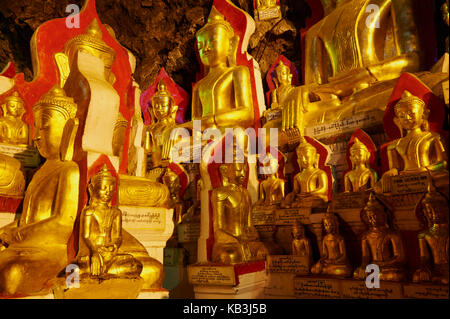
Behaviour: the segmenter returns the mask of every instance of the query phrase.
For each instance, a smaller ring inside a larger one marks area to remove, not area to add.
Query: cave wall
[[[136,80],[144,90],[153,83],[161,67],[165,68],[168,73],[180,85],[190,93],[199,66],[194,49],[196,31],[205,24],[212,5],[213,0],[96,0],[97,10],[102,23],[110,25],[114,29],[118,41],[135,55],[137,59]],[[82,6],[84,0],[0,0],[0,70],[10,61],[15,61],[16,72],[23,72],[28,82],[33,78],[30,50],[30,40],[34,31],[43,23],[49,20],[69,16],[65,11],[68,4],[76,4]],[[259,62],[263,76],[281,53],[294,62],[299,70],[301,61],[298,30],[304,26],[305,19],[311,12],[305,0],[281,0],[286,18],[275,28],[252,42],[249,52]],[[253,16],[253,0],[233,0],[235,4]]]

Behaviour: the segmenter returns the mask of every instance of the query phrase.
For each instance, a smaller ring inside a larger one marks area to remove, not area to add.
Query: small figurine
[[[120,249],[122,242],[122,215],[121,210],[111,205],[116,186],[116,181],[109,171],[105,164],[100,172],[92,178],[89,187],[89,192],[91,197],[89,205],[82,210],[81,217],[81,229],[80,238],[88,249],[87,251],[81,248],[78,257],[80,268],[80,274],[87,273],[92,276],[98,276],[111,275],[119,277],[139,277],[143,267],[142,263],[136,259],[130,254],[123,253]]]
[[[144,129],[144,137],[143,135],[144,148],[147,153],[151,153],[152,159],[153,167],[157,167],[161,165],[161,161],[170,159],[172,145],[170,141],[171,130],[175,127],[176,123],[175,119],[178,108],[175,104],[174,100],[163,81],[160,81],[158,85],[158,89],[151,100],[152,123]],[[144,165],[144,173],[146,173],[146,165]]]
[[[339,222],[337,216],[330,211],[331,204],[322,221],[326,234],[322,242],[321,257],[319,261],[312,267],[311,272],[314,274],[322,274],[343,277],[350,277],[352,274],[352,270],[347,257],[346,247],[344,237],[339,234]]]
[[[354,272],[354,279],[365,279],[367,275],[365,267],[369,264],[376,264],[380,269],[380,280],[391,281],[404,281],[406,278],[404,266],[406,258],[403,239],[399,231],[390,229],[388,222],[388,217],[384,206],[375,198],[374,193],[371,193],[368,202],[363,210],[361,218],[368,228],[362,235],[361,245],[362,249],[362,264]]]
[[[23,114],[25,113],[24,103],[16,91],[12,95],[5,98],[4,102],[1,106],[3,113],[3,117],[0,117],[0,143],[3,143],[15,145],[19,144],[22,145],[28,145],[29,141],[29,130],[28,126],[22,119]]]
[[[291,207],[298,207],[302,204],[302,200],[306,198],[318,199],[319,201],[326,202],[328,201],[328,177],[325,171],[321,170],[318,166],[320,156],[317,152],[316,148],[304,139],[303,140],[296,149],[298,164],[300,168],[300,172],[294,176],[293,191],[287,195],[285,200],[280,207],[288,208]]]
[[[278,160],[273,157],[270,153],[266,153],[266,160],[263,165],[263,169],[265,173],[266,178],[260,183],[259,192],[259,199],[254,205],[254,207],[269,207],[280,204],[284,198],[285,194],[285,181],[278,177],[278,169],[279,167]]]
[[[354,143],[350,149],[350,159],[352,163],[352,170],[346,173],[344,177],[344,186],[345,192],[357,192],[362,191],[373,188],[376,182],[377,178],[376,172],[370,168],[369,163],[369,159],[371,155],[369,151],[366,146],[356,137]]]
[[[420,207],[428,225],[426,229],[418,234],[419,248],[421,267],[413,274],[413,282],[423,282],[430,281],[448,285],[449,281],[449,241],[448,212],[448,199],[441,194],[430,188],[419,203]]]
[[[305,257],[309,259],[309,263],[308,270],[312,263],[312,252],[311,243],[310,239],[306,237],[304,225],[298,220],[296,220],[292,228],[292,234],[293,238],[292,245],[292,255],[297,256]]]

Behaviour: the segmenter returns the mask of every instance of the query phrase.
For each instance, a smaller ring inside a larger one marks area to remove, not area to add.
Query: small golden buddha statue
[[[292,75],[289,67],[281,61],[275,69],[276,78],[274,80],[276,88],[272,93],[272,100],[271,109],[282,108],[282,129],[286,130],[294,128],[298,128],[303,134],[303,113],[306,112],[302,98],[302,92],[300,87],[294,87],[292,84]]]
[[[310,239],[306,237],[304,225],[298,220],[296,220],[292,228],[292,235],[293,239],[291,247],[292,247],[292,255],[296,256],[305,257],[309,259],[309,265],[308,270],[312,262],[312,248]]]
[[[207,24],[196,33],[198,51],[201,61],[205,68],[206,76],[195,84],[192,95],[192,120],[201,120],[201,130],[211,127],[228,128],[240,126],[245,129],[254,125],[254,109],[249,67],[236,65],[236,53],[239,40],[232,27],[224,18],[224,17],[213,5]]]
[[[56,86],[43,96],[36,104],[33,109],[35,121],[35,133],[34,140],[41,155],[46,158],[45,162],[34,175],[26,191],[20,220],[14,222],[0,229],[1,245],[4,249],[0,254],[0,295],[12,296],[19,294],[23,295],[45,293],[48,281],[56,277],[59,272],[65,268],[68,263],[67,252],[67,244],[72,232],[78,209],[80,175],[78,166],[75,162],[71,161],[74,139],[77,128],[77,121],[75,117],[77,106],[72,99],[66,96],[64,90]]]
[[[362,264],[354,272],[354,279],[365,279],[367,275],[365,271],[368,264],[374,264],[380,267],[380,280],[393,281],[402,281],[406,279],[404,266],[406,259],[405,251],[402,237],[399,231],[390,229],[388,222],[388,217],[384,207],[375,197],[372,192],[362,214],[362,221],[367,225],[368,230],[363,233],[361,241],[362,251]]]
[[[0,143],[12,144],[15,145],[17,144],[28,145],[29,141],[28,138],[29,130],[28,126],[22,119],[23,114],[25,113],[24,103],[16,91],[12,95],[5,98],[4,102],[1,106],[3,113],[3,117],[0,117]]]
[[[212,262],[220,262],[232,264],[254,260],[259,256],[252,251],[251,247],[255,242],[259,242],[259,236],[251,221],[251,200],[250,195],[247,189],[242,186],[246,177],[248,169],[246,163],[238,163],[237,162],[222,164],[219,168],[222,181],[222,186],[215,188],[212,192],[211,199],[213,214],[214,243],[212,250]]]
[[[371,155],[369,151],[366,146],[356,138],[354,143],[350,149],[350,159],[352,163],[352,170],[348,172],[344,175],[344,186],[345,192],[357,192],[362,191],[373,188],[375,184],[377,179],[377,175],[375,171],[371,169],[369,163],[369,159]]]
[[[175,225],[181,223],[184,211],[184,203],[182,198],[180,194],[181,186],[179,176],[174,172],[170,169],[167,169],[162,179],[164,185],[166,185],[169,190],[170,194],[170,204],[169,202],[170,207],[174,209],[175,213],[174,218]]]
[[[429,189],[420,202],[423,214],[428,224],[427,228],[418,234],[419,248],[421,267],[413,274],[413,282],[423,282],[430,281],[448,285],[449,281],[449,238],[448,215],[448,201],[446,197],[434,190]]]
[[[315,200],[316,199],[322,202],[328,202],[328,177],[325,171],[321,170],[318,166],[320,156],[314,146],[310,144],[304,139],[303,140],[296,149],[298,164],[300,168],[300,172],[294,176],[293,191],[287,195],[285,200],[280,206],[285,208],[294,207],[298,207],[302,205],[302,201],[307,198]]]
[[[389,170],[384,173],[383,177],[401,174],[417,173],[427,171],[431,171],[433,179],[439,175],[444,174],[444,178],[448,183],[448,172],[445,170],[447,166],[447,156],[444,142],[440,134],[430,131],[427,119],[429,112],[423,100],[405,91],[401,99],[394,107],[395,116],[394,121],[398,126],[402,134],[401,138],[393,141],[388,145],[387,152],[389,163]],[[406,130],[406,135],[403,137],[403,130]]]
[[[352,274],[352,270],[347,257],[346,247],[344,237],[339,234],[339,222],[337,216],[330,211],[330,205],[322,221],[324,229],[326,233],[322,241],[321,254],[320,260],[312,267],[311,272],[314,274],[320,274],[344,277],[350,277]]]
[[[105,164],[100,172],[92,178],[89,186],[90,200],[89,205],[84,208],[81,214],[81,219],[80,246],[77,258],[78,263],[80,267],[80,275],[87,274],[91,276],[103,276],[107,275],[119,277],[139,277],[143,267],[141,263],[130,254],[125,253],[121,251],[122,237],[122,214],[121,210],[113,206],[111,202],[116,188],[116,181],[109,171]]]
[[[265,173],[266,178],[260,183],[259,190],[259,199],[254,205],[254,207],[272,207],[277,205],[281,203],[284,198],[285,194],[285,180],[278,178],[278,169],[279,167],[278,160],[273,157],[270,153],[266,153],[266,160],[263,165],[263,169]]]
[[[153,167],[157,167],[161,165],[161,160],[169,160],[171,157],[171,149],[173,145],[170,138],[171,132],[176,124],[175,119],[178,107],[163,81],[160,81],[158,85],[157,91],[151,100],[152,107],[151,112],[151,116],[153,123],[145,127],[143,140],[144,144],[144,150],[152,156]],[[146,165],[144,165],[144,173],[146,173]]]

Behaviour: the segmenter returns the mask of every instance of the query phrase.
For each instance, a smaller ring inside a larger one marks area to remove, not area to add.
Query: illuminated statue
[[[243,187],[243,184],[248,172],[247,163],[238,163],[235,161],[232,163],[222,164],[219,168],[222,179],[222,186],[214,189],[211,196],[214,226],[214,244],[212,250],[212,262],[221,262],[230,264],[255,260],[261,252],[254,252],[252,247],[258,246],[263,247],[259,240],[259,236],[251,221],[251,202],[250,195],[247,189]]]
[[[433,176],[442,172],[446,171],[447,163],[447,155],[442,137],[437,133],[430,131],[427,119],[429,112],[423,100],[405,91],[401,99],[395,106],[395,116],[394,121],[398,126],[402,133],[402,137],[391,142],[387,149],[389,164],[389,170],[382,176],[394,176],[399,174],[418,173],[418,172],[431,171]],[[403,136],[403,130],[406,130],[406,135]],[[448,172],[445,178],[446,182],[448,179]]]
[[[24,102],[19,96],[17,92],[14,92],[13,95],[9,96],[4,100],[4,104],[2,105],[3,117],[0,116],[0,143],[13,144],[13,145],[18,144],[28,145],[28,137],[29,131],[28,126],[22,119],[23,114],[25,113]]]
[[[292,255],[297,256],[306,257],[309,261],[308,266],[309,264],[308,270],[312,263],[312,250],[311,243],[310,239],[306,237],[304,225],[300,221],[296,220],[292,228],[292,234],[293,238],[292,245]]]
[[[314,274],[321,274],[345,277],[350,277],[352,274],[352,270],[349,263],[346,250],[345,240],[343,236],[339,234],[339,222],[337,216],[331,212],[329,210],[325,215],[322,221],[324,230],[325,230],[326,234],[322,241],[321,254],[320,260],[312,267],[311,272]]]
[[[205,68],[206,76],[196,83],[193,89],[192,106],[192,120],[201,120],[201,130],[211,127],[228,128],[240,126],[245,129],[254,125],[254,109],[249,69],[245,66],[236,66],[236,53],[239,40],[230,24],[225,20],[223,15],[213,6],[207,24],[197,32],[196,36],[199,55],[202,63]]]
[[[270,153],[266,153],[266,161],[263,165],[263,169],[265,170],[265,174],[266,178],[260,183],[259,192],[259,200],[253,205],[256,207],[268,207],[280,204],[284,198],[285,194],[285,181],[278,177],[278,169],[279,167],[278,160],[273,157]]]
[[[46,293],[46,284],[68,265],[67,254],[67,244],[72,232],[78,209],[79,176],[79,169],[77,164],[71,160],[74,138],[77,127],[77,120],[75,116],[77,107],[71,98],[66,97],[65,93],[60,87],[55,87],[40,99],[33,109],[35,121],[34,140],[41,155],[47,160],[35,174],[26,191],[23,205],[23,209],[20,219],[0,229],[1,246],[5,249],[0,253],[0,295],[22,295]]]
[[[81,217],[80,249],[77,257],[80,267],[80,274],[86,273],[93,276],[99,276],[110,275],[122,277],[139,277],[143,267],[141,263],[130,254],[124,253],[121,249],[122,239],[122,212],[116,207],[112,206],[111,202],[116,188],[116,181],[109,171],[105,164],[102,169],[98,174],[93,177],[89,186],[89,192],[91,196],[89,205],[82,210]]]
[[[354,143],[350,149],[350,159],[352,163],[352,170],[346,173],[344,177],[344,186],[346,192],[356,192],[365,190],[373,188],[376,182],[377,176],[375,171],[370,168],[369,161],[371,154],[365,145],[356,138]]]
[[[21,169],[22,164],[18,160],[3,154],[0,154],[0,197],[22,197],[24,193],[25,187],[25,177],[23,172]],[[0,243],[0,250],[1,248],[1,241]],[[1,229],[0,232],[1,235]]]
[[[302,91],[300,87],[294,87],[292,84],[292,75],[289,68],[281,60],[275,69],[276,77],[274,81],[276,85],[276,89],[272,93],[272,100],[271,109],[282,108],[282,129],[285,130],[291,128],[298,128],[303,134],[303,113],[306,112],[302,98]]]
[[[300,168],[300,172],[294,176],[293,191],[287,195],[285,200],[281,206],[286,208],[291,207],[297,207],[302,205],[302,200],[307,199],[305,198],[316,199],[326,202],[328,201],[328,178],[326,173],[318,167],[319,161],[319,155],[315,147],[304,140],[303,140],[296,149],[298,164]]]
[[[372,192],[362,214],[362,219],[368,228],[362,235],[361,243],[362,249],[362,264],[354,272],[354,279],[365,279],[367,275],[366,270],[366,266],[370,264],[376,264],[380,269],[380,280],[393,281],[404,281],[406,278],[404,266],[406,259],[405,251],[402,237],[400,232],[390,229],[388,222],[388,217],[384,207],[379,202]]]
[[[448,200],[441,194],[433,190],[429,190],[420,202],[423,214],[428,224],[426,229],[418,234],[419,248],[421,267],[413,274],[413,282],[421,282],[430,281],[448,285],[449,281],[449,241],[448,212]]]
[[[170,153],[173,143],[170,143],[170,135],[172,130],[176,124],[175,119],[178,107],[175,103],[173,98],[164,83],[160,81],[157,91],[151,100],[152,104],[152,123],[144,129],[144,148],[146,152],[152,154],[153,167],[157,167],[160,166],[162,160],[169,160],[171,155]],[[144,165],[144,172],[146,172],[146,166]]]

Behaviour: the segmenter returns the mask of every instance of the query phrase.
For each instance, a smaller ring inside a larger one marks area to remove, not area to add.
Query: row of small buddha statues
[[[392,225],[385,206],[372,193],[361,214],[361,219],[367,229],[360,235],[361,259],[361,265],[355,268],[351,264],[347,254],[346,241],[339,231],[339,218],[333,213],[330,205],[322,220],[323,229],[326,235],[321,239],[320,258],[316,263],[312,263],[312,255],[311,240],[306,237],[304,227],[298,220],[293,226],[292,255],[301,256],[308,258],[311,266],[310,270],[312,274],[334,276],[344,278],[352,277],[356,279],[363,279],[367,278],[366,266],[370,264],[378,265],[380,272],[380,280],[393,281],[408,281],[406,247],[407,243],[400,232]],[[445,196],[431,188],[420,200],[419,205],[426,222],[424,229],[417,236],[419,251],[419,267],[412,275],[412,282],[432,282],[442,284],[448,284],[449,276],[449,250],[448,202]]]

